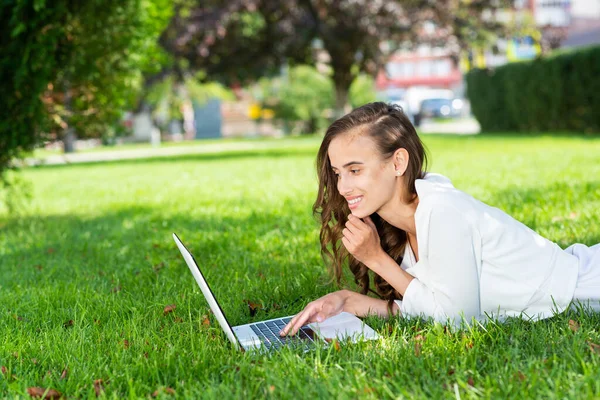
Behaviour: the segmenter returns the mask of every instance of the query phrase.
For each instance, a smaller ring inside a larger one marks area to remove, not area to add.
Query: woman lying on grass
[[[313,210],[321,219],[321,251],[331,263],[335,278],[340,282],[346,258],[361,293],[344,290],[331,293],[308,304],[282,331],[282,335],[293,334],[306,323],[322,321],[343,311],[360,316],[371,314],[431,317],[440,322],[479,319],[486,317],[520,316],[533,319],[547,318],[566,309],[574,299],[593,305],[600,305],[600,244],[592,247],[576,244],[564,250],[498,209],[487,205],[453,187],[449,179],[440,175],[425,172],[426,158],[424,147],[411,123],[399,107],[381,103],[372,103],[361,107],[336,121],[328,128],[317,156],[319,191]],[[370,290],[370,270],[373,274],[377,299],[366,295]]]

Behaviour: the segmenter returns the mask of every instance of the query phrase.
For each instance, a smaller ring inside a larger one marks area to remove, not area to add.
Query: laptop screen
[[[239,343],[223,311],[215,297],[199,267],[198,264],[191,253],[174,232],[173,236],[187,264],[195,278],[210,307],[222,328],[235,346],[239,348]]]

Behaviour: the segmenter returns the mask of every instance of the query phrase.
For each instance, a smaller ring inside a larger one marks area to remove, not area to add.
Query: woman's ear
[[[408,151],[403,148],[399,148],[394,152],[393,157],[393,164],[396,176],[403,176],[408,166],[409,156]]]

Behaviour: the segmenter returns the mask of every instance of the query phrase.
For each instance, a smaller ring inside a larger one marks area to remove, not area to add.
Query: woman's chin
[[[366,214],[366,213],[360,210],[350,210],[352,215],[358,218],[364,218],[371,214]]]

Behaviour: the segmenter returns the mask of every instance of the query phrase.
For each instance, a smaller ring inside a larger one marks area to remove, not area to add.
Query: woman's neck
[[[414,216],[420,199],[416,196],[411,203],[407,203],[400,198],[395,198],[379,210],[377,211],[378,215],[391,225],[404,231],[416,237],[416,228]]]

